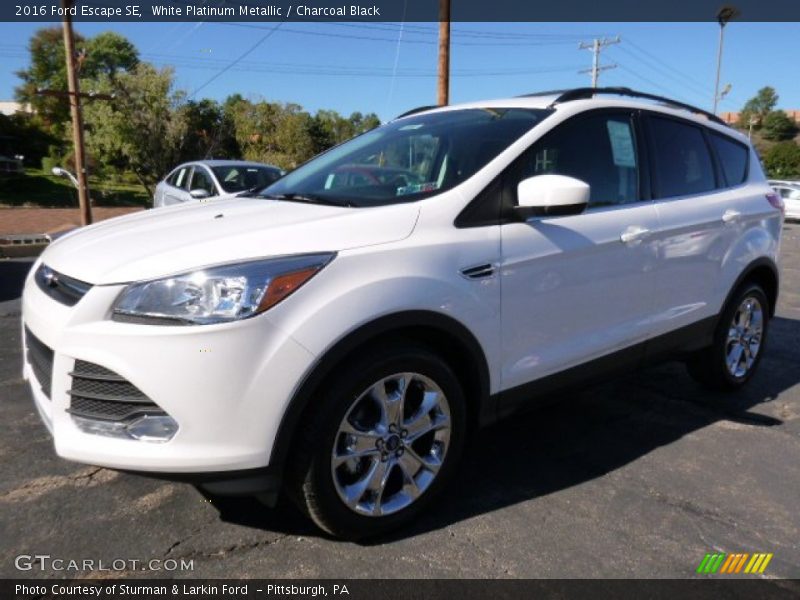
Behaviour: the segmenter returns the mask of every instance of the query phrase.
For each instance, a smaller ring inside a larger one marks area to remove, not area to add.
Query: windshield
[[[470,177],[551,112],[538,109],[465,109],[418,115],[394,121],[357,137],[318,156],[260,192],[260,196],[361,207],[375,206],[413,201],[448,190]]]
[[[278,168],[263,167],[248,165],[229,165],[225,166],[218,166],[211,168],[223,189],[227,193],[233,193],[243,191],[260,189],[271,184],[281,177],[282,173]]]

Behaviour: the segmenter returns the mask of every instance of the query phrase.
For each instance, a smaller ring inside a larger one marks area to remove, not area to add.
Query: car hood
[[[323,251],[339,251],[401,240],[410,235],[417,221],[419,207],[412,204],[356,209],[282,201],[238,198],[211,203],[155,209],[115,218],[76,230],[53,243],[42,255],[42,262],[58,272],[95,285],[121,283],[164,276],[204,266],[274,256]]]

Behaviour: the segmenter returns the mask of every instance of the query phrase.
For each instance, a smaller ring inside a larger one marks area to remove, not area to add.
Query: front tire
[[[447,363],[424,347],[408,343],[363,353],[364,357],[345,366],[347,370],[321,389],[309,410],[310,418],[294,448],[294,456],[289,475],[289,491],[298,505],[320,528],[338,537],[354,539],[378,535],[399,527],[416,517],[445,486],[452,477],[463,448],[466,424],[466,406],[463,391],[454,373]]]
[[[712,345],[696,354],[687,364],[689,372],[693,378],[708,388],[718,390],[735,390],[746,384],[753,376],[762,357],[768,330],[770,309],[768,300],[762,288],[756,283],[747,283],[733,296],[723,311],[716,329]]]

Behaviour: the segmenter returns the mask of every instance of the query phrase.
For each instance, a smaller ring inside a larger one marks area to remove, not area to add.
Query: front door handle
[[[624,243],[628,244],[640,241],[646,237],[650,232],[650,230],[644,227],[638,226],[629,226],[620,236],[620,240]]]
[[[732,224],[738,221],[742,214],[739,211],[731,209],[727,209],[722,216],[723,223],[728,224]]]

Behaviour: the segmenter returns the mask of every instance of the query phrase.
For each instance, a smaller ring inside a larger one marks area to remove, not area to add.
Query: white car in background
[[[785,219],[800,220],[800,181],[792,181],[770,180],[769,183],[783,199],[785,206]]]
[[[285,172],[278,167],[256,162],[225,160],[205,160],[182,164],[176,168],[157,185],[154,196],[154,208],[196,201],[229,198],[245,192],[264,188],[280,178]]]

